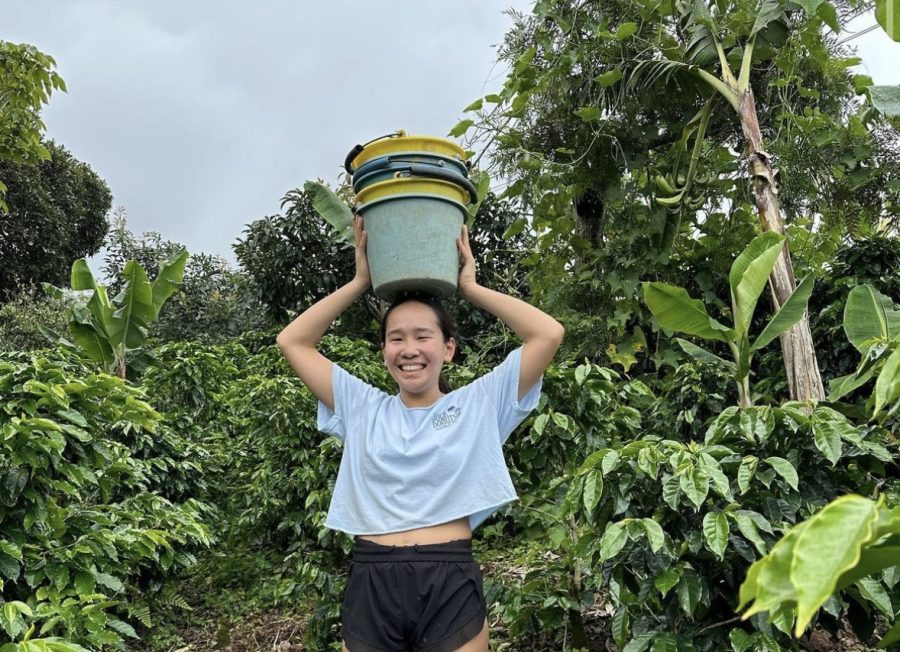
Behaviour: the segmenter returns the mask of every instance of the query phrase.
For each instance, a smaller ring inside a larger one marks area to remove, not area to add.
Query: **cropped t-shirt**
[[[467,517],[473,530],[500,507],[517,499],[502,451],[504,441],[538,403],[542,382],[540,378],[519,402],[518,392],[521,346],[492,371],[443,396],[429,407],[406,408],[399,396],[386,394],[333,363],[332,380],[335,408],[332,412],[321,400],[318,404],[317,429],[343,440],[343,454],[325,526],[354,535],[384,534],[431,526]]]

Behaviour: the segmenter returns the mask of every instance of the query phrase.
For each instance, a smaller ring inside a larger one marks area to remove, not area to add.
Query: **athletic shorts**
[[[438,544],[403,546],[387,546],[357,538],[354,544],[349,577],[342,607],[342,639],[351,652],[450,652],[476,637],[483,628],[486,616],[482,574],[479,566],[473,559],[470,540],[464,539]]]

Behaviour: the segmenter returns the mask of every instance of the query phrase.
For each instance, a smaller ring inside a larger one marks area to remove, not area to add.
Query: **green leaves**
[[[836,499],[808,520],[797,525],[775,545],[770,553],[752,565],[740,590],[739,610],[749,603],[744,619],[762,611],[774,612],[784,607],[792,610],[796,616],[795,636],[800,636],[816,612],[836,589],[858,581],[887,566],[895,564],[900,557],[888,551],[891,539],[882,540],[884,536],[900,534],[900,511],[887,509],[871,500],[858,496],[849,495]],[[863,585],[878,607],[880,592],[868,581]]]
[[[123,290],[110,302],[105,287],[96,282],[85,259],[76,260],[72,266],[70,278],[72,290],[90,292],[90,298],[85,305],[82,301],[69,301],[68,306],[70,315],[69,328],[78,350],[89,359],[102,365],[105,371],[125,377],[127,364],[126,353],[141,347],[145,341],[148,326],[158,319],[162,305],[173,295],[183,278],[188,252],[183,249],[161,264],[158,276],[151,284],[142,266],[135,260],[127,261],[123,271]],[[47,293],[58,298],[67,297],[66,292],[46,283],[43,287]],[[74,348],[70,342],[49,331],[44,331],[47,336],[68,348]]]
[[[0,161],[12,161],[24,164],[34,164],[49,157],[48,150],[40,143],[44,125],[40,117],[41,110],[55,90],[65,91],[65,84],[62,78],[54,69],[56,65],[55,60],[31,45],[23,43],[19,44],[0,40],[0,96],[3,108],[0,123]],[[6,187],[0,183],[0,214],[8,213],[8,206],[3,199]]]
[[[764,461],[771,466],[795,491],[799,490],[799,478],[796,470],[792,464],[786,459],[779,457],[769,457]]]
[[[718,341],[728,341],[732,331],[709,316],[703,303],[690,297],[683,288],[659,282],[645,282],[643,285],[645,301],[654,316],[663,328]]]
[[[719,559],[723,559],[725,550],[727,546],[729,530],[728,521],[725,515],[721,512],[708,512],[703,519],[702,528],[704,539],[708,547]]]
[[[895,42],[900,42],[900,12],[895,4],[890,0],[876,0],[875,5],[875,15],[877,23],[881,26],[887,35]],[[895,109],[894,116],[900,115],[900,100],[898,100],[898,105]],[[896,89],[898,87],[887,87]]]
[[[596,121],[600,120],[602,114],[599,107],[591,106],[585,106],[587,107],[582,107],[575,111],[575,114],[579,116],[583,121],[588,122]]]
[[[594,81],[603,87],[607,87],[611,86],[622,79],[623,75],[621,70],[618,67],[594,77]]]
[[[815,279],[812,275],[808,275],[801,282],[785,303],[773,317],[750,347],[752,351],[758,350],[789,329],[801,319],[807,307],[808,301],[814,287]]]
[[[864,355],[855,373],[834,379],[830,396],[831,400],[836,400],[868,382],[877,373],[876,386],[870,404],[874,403],[872,418],[878,417],[886,408],[888,417],[900,409],[900,313],[891,300],[871,285],[866,284],[854,287],[849,294],[844,312],[844,329],[850,341]]]
[[[335,232],[340,238],[349,243],[354,243],[354,234],[352,222],[353,216],[350,207],[335,193],[321,182],[306,181],[303,188],[312,198],[313,209],[334,228]]]
[[[842,444],[840,434],[840,427],[835,421],[815,421],[812,426],[816,446],[831,463],[834,466],[840,458],[842,453]]]
[[[784,245],[785,237],[773,232],[767,232],[756,237],[737,258],[732,266],[729,278],[731,289],[733,310],[735,315],[735,330],[739,337],[747,333],[758,299],[768,280],[769,275],[774,267]]]
[[[184,278],[185,268],[189,255],[186,249],[182,249],[161,265],[158,275],[151,284],[153,309],[152,320],[157,320],[162,306],[177,290]]]
[[[752,344],[749,343],[748,331],[758,300],[783,249],[785,237],[773,232],[767,232],[754,238],[732,264],[729,279],[735,327],[730,329],[709,316],[702,302],[691,298],[683,288],[657,282],[644,282],[644,299],[657,321],[663,328],[728,343],[735,361],[728,363],[704,349],[683,340],[678,340],[683,349],[698,360],[716,363],[731,370],[738,388],[739,403],[743,408],[752,405],[748,380],[753,352],[766,345],[802,318],[814,283],[813,276],[805,278]]]
[[[895,309],[891,300],[869,284],[855,286],[849,293],[843,314],[843,324],[846,335],[857,350],[864,352],[875,340],[890,340],[900,336],[900,310]]]
[[[14,596],[28,596],[27,603],[7,602],[0,613],[0,623],[10,640],[28,639],[27,650],[84,650],[56,639],[29,638],[34,631],[57,631],[84,641],[94,649],[119,643],[122,635],[131,636],[135,630],[127,623],[110,617],[112,611],[125,613],[133,579],[172,568],[178,555],[177,568],[192,564],[184,549],[209,542],[209,530],[203,521],[211,507],[193,498],[177,505],[166,499],[160,488],[188,495],[200,493],[184,479],[200,471],[195,456],[211,467],[214,463],[200,443],[178,435],[161,423],[162,417],[146,403],[144,390],[91,368],[75,358],[50,351],[45,356],[0,358],[0,460],[0,499],[4,520],[0,542],[0,576]],[[191,420],[179,417],[183,429]],[[164,522],[166,531],[152,529]]]
[[[468,119],[464,119],[459,122],[448,132],[448,136],[453,137],[457,137],[461,136],[474,124],[474,120]]]

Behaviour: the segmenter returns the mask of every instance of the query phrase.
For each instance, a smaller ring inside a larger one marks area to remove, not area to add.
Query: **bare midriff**
[[[380,535],[360,535],[359,538],[374,542],[382,545],[399,546],[421,545],[442,543],[462,539],[471,539],[472,534],[468,519],[465,517],[439,525]]]

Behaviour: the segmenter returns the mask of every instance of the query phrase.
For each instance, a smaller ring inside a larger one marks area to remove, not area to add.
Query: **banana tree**
[[[43,288],[52,296],[65,302],[70,312],[69,330],[75,343],[48,329],[42,329],[45,335],[53,341],[85,355],[122,379],[126,378],[130,352],[140,348],[145,342],[148,326],[158,319],[161,307],[176,290],[183,279],[188,252],[182,249],[161,265],[157,278],[151,283],[143,267],[135,260],[128,261],[123,270],[124,282],[122,291],[110,300],[105,286],[96,281],[85,259],[76,260],[72,266],[70,282],[72,293],[45,283]]]
[[[733,326],[727,326],[710,316],[701,300],[691,298],[684,288],[660,282],[643,282],[644,299],[652,314],[662,328],[726,344],[732,353],[733,361],[728,361],[699,346],[678,337],[678,342],[687,353],[700,360],[720,364],[732,372],[737,387],[740,407],[752,406],[749,378],[752,355],[797,323],[805,313],[814,282],[813,275],[807,276],[779,307],[776,313],[758,336],[751,341],[749,330],[758,300],[767,283],[767,279],[778,262],[785,245],[785,236],[768,231],[756,237],[736,259],[731,268],[729,278]]]
[[[740,589],[739,611],[750,604],[742,619],[764,611],[769,612],[769,621],[787,633],[793,624],[794,635],[799,637],[807,627],[818,609],[837,591],[853,588],[856,599],[871,603],[890,623],[896,619],[890,596],[878,579],[880,572],[888,568],[900,566],[900,507],[888,508],[883,500],[875,501],[856,495],[845,495],[834,500],[810,518],[794,526],[766,555],[751,566]],[[882,638],[879,648],[900,642],[900,623],[896,623]]]
[[[765,150],[750,79],[756,46],[770,49],[784,43],[789,35],[791,20],[786,12],[788,3],[783,0],[764,0],[760,3],[752,2],[707,3],[703,0],[680,3],[683,27],[690,36],[684,60],[650,59],[637,62],[627,80],[626,89],[642,90],[676,75],[685,74],[701,80],[714,95],[725,99],[739,120],[745,142],[746,158],[754,204],[763,230],[783,235],[785,230],[778,197],[776,174],[771,157]],[[807,316],[803,314],[792,326],[781,334],[782,349],[791,397],[796,400],[824,399],[825,395]],[[797,287],[789,247],[785,244],[771,271],[770,284],[775,307],[784,306]],[[688,197],[690,181],[696,173],[698,161],[694,155],[687,177],[686,187],[678,189],[674,197],[662,199],[672,204],[680,204]],[[821,2],[812,1],[793,6],[814,15]],[[706,124],[702,120],[698,122],[695,150],[699,151]],[[736,15],[745,16],[743,21],[735,19]]]
[[[837,378],[831,382],[829,400],[836,400],[864,385],[873,378],[877,376],[874,392],[869,400],[872,405],[872,417],[877,418],[882,412],[885,419],[900,410],[900,311],[888,297],[869,284],[855,286],[849,293],[843,316],[843,326],[848,339],[862,355],[862,359],[855,373]]]

